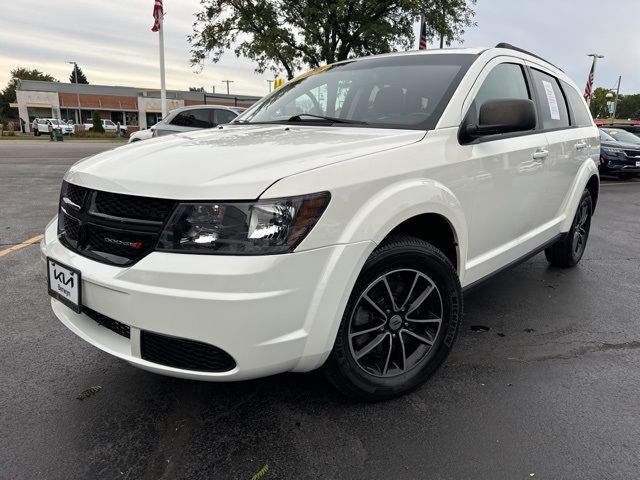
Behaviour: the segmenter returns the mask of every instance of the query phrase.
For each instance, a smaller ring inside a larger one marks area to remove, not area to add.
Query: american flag
[[[150,29],[154,32],[158,32],[160,29],[160,21],[164,14],[163,9],[163,4],[162,0],[155,0],[153,10],[154,23],[152,29]]]
[[[594,77],[595,59],[594,60],[588,78],[585,89],[584,93],[584,97],[587,102],[591,101]]]
[[[419,44],[419,48],[420,50],[425,49],[427,49],[427,35],[426,22],[424,17],[422,17],[421,20],[420,33]]]

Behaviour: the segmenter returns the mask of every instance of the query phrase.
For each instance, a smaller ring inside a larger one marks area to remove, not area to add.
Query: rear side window
[[[592,126],[593,123],[591,115],[581,95],[570,85],[565,82],[561,82],[563,89],[567,96],[572,116],[572,125],[579,126]]]
[[[198,109],[194,110],[190,110],[179,113],[171,122],[172,125],[196,128],[209,128],[214,126],[211,121],[210,117],[211,111],[210,109]]]
[[[492,69],[485,79],[476,96],[467,116],[467,122],[477,124],[480,108],[486,101],[500,99],[530,99],[530,97],[522,67],[520,65],[511,63],[504,63],[498,65]]]
[[[570,125],[568,112],[565,98],[563,93],[559,86],[557,79],[538,70],[532,69],[533,82],[538,101],[541,107],[541,118],[542,128],[545,130],[564,128]]]

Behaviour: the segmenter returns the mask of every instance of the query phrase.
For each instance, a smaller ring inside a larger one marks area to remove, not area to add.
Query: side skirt
[[[479,279],[463,288],[463,292],[467,293],[485,282],[495,276],[520,264],[528,260],[539,253],[543,251],[548,247],[557,242],[564,234],[562,233],[557,235],[539,247],[517,259],[507,264],[493,272],[480,279]]]

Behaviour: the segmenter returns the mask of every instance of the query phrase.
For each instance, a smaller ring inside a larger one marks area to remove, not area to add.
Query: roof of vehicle
[[[421,55],[463,54],[470,54],[479,56],[484,53],[488,52],[504,50],[506,55],[514,55],[535,62],[543,62],[549,68],[558,72],[563,76],[567,78],[562,69],[536,54],[505,42],[500,42],[494,47],[489,48],[485,47],[446,48],[438,49],[413,50],[402,52],[393,52],[347,60],[345,62],[356,60],[365,60],[369,58],[378,58],[390,56]]]

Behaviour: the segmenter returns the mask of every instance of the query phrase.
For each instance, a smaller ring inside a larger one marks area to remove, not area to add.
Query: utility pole
[[[604,55],[597,54],[595,53],[586,55],[592,57],[593,57],[592,67],[587,81],[587,86],[585,89],[585,98],[588,106],[590,104],[593,91],[593,85],[595,74],[595,69],[598,58],[604,58]]]
[[[78,69],[77,65],[75,61],[69,61],[66,63],[74,65],[74,75],[76,87],[77,107],[77,117],[76,121],[77,125],[82,123],[81,117],[80,106],[80,101],[78,85],[77,70]]]
[[[266,80],[269,86],[269,92],[273,91],[272,90],[272,82],[273,84],[274,80]]]
[[[234,81],[232,80],[223,80],[222,83],[226,83],[227,87],[227,92],[228,96],[230,94],[230,90],[229,85],[230,83],[234,83]]]

